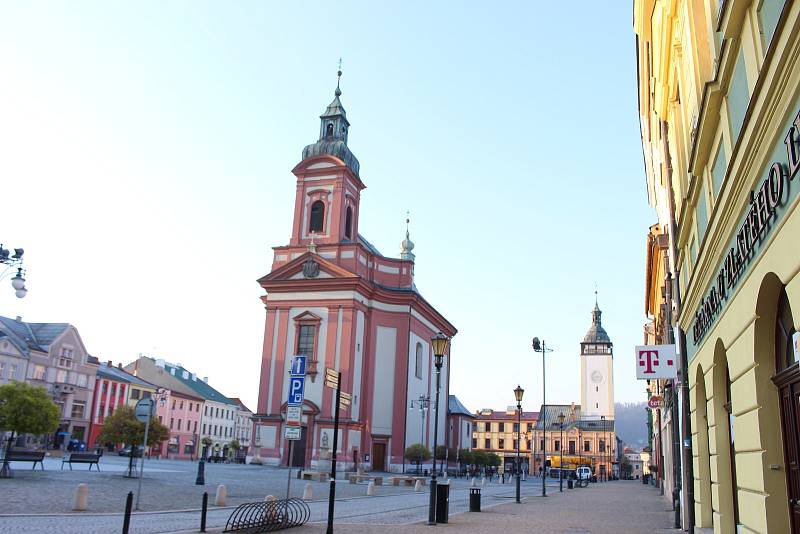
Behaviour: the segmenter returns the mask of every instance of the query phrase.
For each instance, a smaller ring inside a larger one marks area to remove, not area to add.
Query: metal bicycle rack
[[[242,504],[235,509],[229,518],[223,532],[259,533],[276,531],[303,525],[310,519],[310,508],[305,502],[299,499],[286,499]]]

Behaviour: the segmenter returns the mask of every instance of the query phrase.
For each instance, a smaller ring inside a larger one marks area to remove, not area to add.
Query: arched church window
[[[309,233],[318,233],[323,231],[324,217],[325,207],[323,201],[317,200],[312,204],[311,208],[309,226]]]
[[[792,345],[793,341],[792,338],[795,333],[793,317],[787,294],[784,288],[780,294],[776,316],[775,339],[776,373],[798,363],[795,357]]]
[[[415,377],[421,379],[422,377],[423,355],[423,349],[421,343],[416,343],[415,366]]]
[[[328,123],[326,129],[326,136],[333,136],[334,132],[334,127],[332,123]]]
[[[352,209],[349,205],[346,210],[345,231],[345,237],[352,240]]]

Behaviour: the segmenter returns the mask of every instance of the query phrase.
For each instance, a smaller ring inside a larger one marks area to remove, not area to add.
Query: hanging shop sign
[[[745,273],[748,266],[760,252],[761,245],[774,227],[779,215],[779,208],[783,207],[789,199],[789,185],[796,177],[800,168],[800,113],[798,113],[784,138],[787,164],[777,161],[772,164],[760,186],[751,192],[749,206],[735,236],[731,239],[728,250],[706,295],[701,301],[694,315],[694,323],[692,327],[692,341],[695,346],[699,345],[723,309],[724,305]]]
[[[663,405],[663,397],[662,397],[658,395],[654,395],[649,398],[648,403],[648,408],[652,409],[656,409],[662,407]]]
[[[677,378],[677,368],[676,347],[673,343],[672,345],[662,345],[636,346],[637,379],[641,380],[658,379],[668,379]]]

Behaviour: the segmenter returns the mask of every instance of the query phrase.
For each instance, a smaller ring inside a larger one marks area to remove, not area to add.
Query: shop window
[[[309,233],[321,233],[323,229],[325,206],[322,201],[318,200],[313,203],[311,207],[309,226]]]

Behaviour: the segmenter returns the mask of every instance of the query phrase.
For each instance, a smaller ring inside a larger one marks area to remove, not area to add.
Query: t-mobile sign
[[[655,345],[651,346],[636,346],[637,379],[666,379],[677,378],[677,366],[676,349],[675,345]]]

